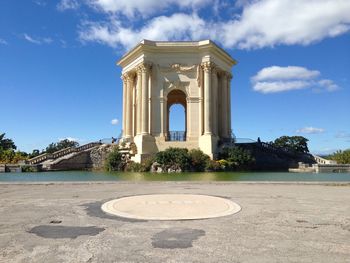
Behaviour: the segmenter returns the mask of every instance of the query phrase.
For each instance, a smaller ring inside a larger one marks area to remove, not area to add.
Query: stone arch
[[[167,93],[167,140],[172,141],[184,141],[186,140],[187,130],[187,96],[185,92],[179,89],[172,89],[171,91]],[[170,128],[170,117],[169,119],[170,113],[170,107],[176,104],[180,104],[184,107],[185,115],[185,131],[170,131],[169,126]]]

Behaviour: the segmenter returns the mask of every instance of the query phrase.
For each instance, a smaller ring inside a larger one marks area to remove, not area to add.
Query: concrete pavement
[[[27,184],[0,184],[0,262],[233,262],[350,262],[350,184],[296,184],[290,183],[274,184],[270,183],[190,182],[153,182],[135,183],[131,182],[85,183],[74,183]],[[242,209],[239,213],[225,217],[197,220],[163,221],[151,221],[120,218],[106,214],[100,208],[104,202],[120,197],[142,194],[160,194],[163,193],[203,194],[227,198],[241,205]]]

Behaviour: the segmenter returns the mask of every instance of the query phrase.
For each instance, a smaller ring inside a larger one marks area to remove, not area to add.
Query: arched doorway
[[[182,90],[175,89],[170,92],[167,97],[167,141],[186,141],[187,123],[187,110],[186,95]],[[171,130],[175,127],[184,127],[180,130]],[[177,121],[177,125],[173,125],[173,122],[177,120]],[[178,122],[180,119],[183,123],[185,125],[180,125],[182,124]],[[181,118],[181,114],[184,115],[184,118]],[[180,108],[176,106],[181,105]]]

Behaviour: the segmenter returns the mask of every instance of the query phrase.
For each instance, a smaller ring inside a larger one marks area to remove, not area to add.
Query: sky
[[[236,137],[271,141],[282,135],[308,137],[310,151],[317,154],[327,154],[339,149],[350,149],[350,0],[340,0],[179,0],[0,0],[0,133],[5,132],[7,137],[13,139],[20,150],[30,152],[34,149],[44,149],[48,144],[65,138],[77,140],[81,144],[100,139],[120,135],[122,119],[122,91],[121,70],[115,63],[122,55],[143,39],[155,40],[180,41],[211,39],[228,52],[239,63],[232,69],[231,94],[232,129]],[[183,130],[183,109],[177,105],[171,112],[171,129]]]

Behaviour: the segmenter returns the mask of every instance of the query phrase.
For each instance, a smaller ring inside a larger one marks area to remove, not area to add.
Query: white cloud
[[[281,66],[272,66],[261,69],[253,79],[255,81],[264,81],[273,79],[274,80],[278,79],[282,80],[287,79],[310,79],[316,77],[320,75],[320,72],[315,70],[309,70],[303,67],[295,66],[279,67]]]
[[[4,45],[8,45],[8,42],[5,40],[0,38],[0,44]]]
[[[91,22],[82,24],[79,34],[82,41],[93,41],[105,44],[115,48],[129,48],[136,44],[142,39],[161,40],[195,40],[209,38],[221,43],[225,48],[234,48],[247,49],[269,47],[277,45],[293,45],[298,44],[307,45],[329,37],[334,37],[350,31],[350,0],[293,0],[283,0],[239,1],[238,5],[242,7],[242,12],[238,14],[231,14],[230,19],[219,17],[214,21],[197,15],[196,9],[210,6],[214,14],[217,7],[229,9],[226,2],[222,0],[213,4],[208,0],[183,1],[177,0],[140,0],[136,1],[124,0],[89,0],[90,5],[107,14],[109,18],[108,22]],[[143,19],[150,14],[157,15],[152,19]],[[176,11],[166,16],[161,14],[168,14],[170,9]],[[127,18],[122,18],[117,14],[123,14]],[[139,20],[143,23],[134,22]],[[231,3],[233,9],[235,4]]]
[[[299,129],[295,132],[299,133],[312,134],[316,134],[323,133],[325,130],[322,128],[309,127],[306,127]]]
[[[327,91],[335,91],[341,88],[331,80],[327,79],[323,79],[319,81],[318,80],[318,84],[322,87]]]
[[[33,37],[25,33],[26,34],[23,34],[24,39],[31,43],[39,45],[44,44],[49,44],[54,41],[51,38],[47,37]]]
[[[80,5],[78,1],[76,0],[62,0],[57,4],[57,8],[60,12],[61,11],[72,9],[77,9]]]
[[[111,122],[112,125],[118,125],[119,124],[119,120],[117,119],[112,119]]]
[[[120,44],[125,47],[130,48],[140,41],[144,38],[155,40],[189,40],[194,39],[199,40],[205,33],[207,31],[205,21],[198,17],[196,14],[190,15],[180,13],[178,14],[174,14],[170,17],[162,16],[152,19],[148,24],[139,30],[135,29],[122,27],[120,23],[114,20],[109,23],[87,23],[87,28],[81,31],[80,32],[80,39],[84,41],[94,41],[106,44],[112,47],[116,47]]]
[[[144,17],[169,9],[171,7],[185,8],[196,9],[204,6],[212,2],[209,0],[148,0],[89,0],[90,5],[104,12],[109,13],[120,13],[130,18],[140,15]]]
[[[258,82],[254,85],[253,89],[258,92],[265,93],[274,93],[292,90],[296,90],[308,88],[310,85],[310,83],[306,81],[301,81],[298,80],[294,81],[287,81],[283,82],[283,81],[262,82]]]
[[[253,90],[259,92],[266,94],[269,93],[273,93],[311,88],[314,90],[312,91],[320,92],[325,91],[330,92],[338,90],[339,86],[335,84],[332,80],[326,79],[318,79],[321,75],[320,71],[314,70],[310,70],[306,68],[297,66],[288,66],[284,67],[276,66],[270,66],[262,69],[254,76],[251,79],[253,86]]]
[[[263,0],[261,1],[255,1],[251,4],[245,5],[242,13],[239,19],[229,21],[222,25],[222,31],[221,35],[224,46],[229,47],[236,46],[240,48],[259,48],[281,44],[291,45],[296,44],[306,45],[323,39],[327,37],[334,37],[350,30],[350,1],[346,0],[292,0]]]

